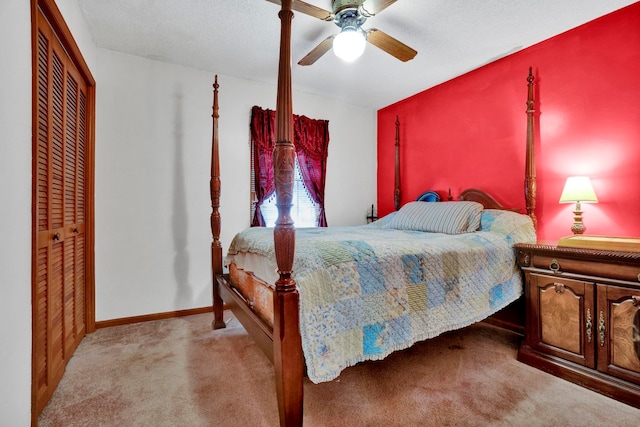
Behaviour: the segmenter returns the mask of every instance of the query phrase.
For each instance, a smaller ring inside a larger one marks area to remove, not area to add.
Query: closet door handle
[[[593,324],[592,323],[592,319],[590,309],[587,309],[586,318],[586,331],[587,337],[589,344],[592,340],[592,328]]]
[[[58,241],[60,238],[60,234],[61,233],[58,232],[54,233],[52,238],[54,241]]]

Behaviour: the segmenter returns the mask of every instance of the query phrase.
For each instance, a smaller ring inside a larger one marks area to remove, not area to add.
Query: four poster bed
[[[396,160],[395,212],[371,224],[353,227],[295,229],[290,216],[294,163],[290,55],[291,1],[283,0],[279,16],[282,22],[277,102],[276,143],[273,155],[279,216],[274,228],[253,227],[234,237],[226,259],[229,272],[224,274],[220,234],[221,220],[219,212],[220,190],[218,147],[218,81],[214,83],[213,129],[211,185],[212,212],[211,223],[213,237],[212,248],[214,329],[223,328],[223,301],[273,362],[281,425],[302,425],[303,379],[306,373],[313,382],[328,381],[338,376],[342,369],[361,361],[380,359],[392,352],[447,331],[463,327],[486,318],[518,299],[522,293],[522,281],[512,245],[519,242],[535,243],[535,174],[533,144],[533,76],[529,69],[528,84],[525,195],[527,216],[501,206],[492,196],[474,188],[462,192],[456,202],[412,202],[400,207],[398,154]],[[396,119],[396,151],[399,143],[399,123]]]

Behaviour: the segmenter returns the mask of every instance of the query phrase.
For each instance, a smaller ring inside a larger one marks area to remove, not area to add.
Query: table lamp
[[[571,228],[573,234],[583,234],[586,229],[582,221],[582,217],[581,202],[588,203],[597,203],[598,200],[591,184],[589,177],[585,176],[574,176],[567,178],[565,185],[560,198],[559,203],[570,203],[575,202],[574,218],[574,222]]]

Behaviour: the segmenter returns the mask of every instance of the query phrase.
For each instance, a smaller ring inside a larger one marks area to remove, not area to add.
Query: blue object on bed
[[[423,193],[416,199],[416,201],[431,202],[438,202],[442,201],[438,193],[430,190]]]

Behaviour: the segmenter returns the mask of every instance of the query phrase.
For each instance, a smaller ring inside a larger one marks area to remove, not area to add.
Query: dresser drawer
[[[534,254],[532,257],[532,266],[536,268],[545,269],[552,273],[570,273],[621,280],[638,283],[640,286],[640,265],[637,266],[620,263],[612,263],[611,261],[597,260],[591,260],[587,261],[565,257],[553,256],[553,254]]]
[[[633,253],[570,248],[543,245],[519,244],[514,246],[518,252],[518,264],[524,268],[534,268],[544,270],[554,274],[565,273],[614,280],[625,281],[627,285],[640,285],[640,253]]]

